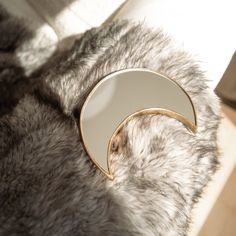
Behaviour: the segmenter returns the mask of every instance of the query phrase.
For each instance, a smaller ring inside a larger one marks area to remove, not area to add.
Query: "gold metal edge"
[[[164,115],[177,120],[181,122],[194,133],[196,133],[197,129],[197,126],[180,114],[176,112],[162,108],[146,108],[148,109],[143,109],[134,113],[133,113],[125,118],[119,125],[114,132],[109,142],[107,154],[107,163],[109,172],[109,176],[107,177],[111,176],[113,180],[115,178],[111,172],[111,161],[110,157],[111,151],[111,147],[114,139],[119,132],[130,120],[136,116],[143,115],[151,115],[149,114],[158,115]]]
[[[89,94],[85,100],[81,109],[80,116],[80,120],[79,122],[80,126],[80,130],[82,138],[82,142],[85,149],[90,158],[93,162],[109,179],[113,180],[115,178],[114,177],[111,173],[111,165],[109,158],[112,141],[118,132],[123,126],[125,124],[133,117],[137,115],[144,114],[159,114],[166,115],[170,117],[174,118],[180,121],[188,127],[195,133],[197,129],[197,117],[195,108],[193,103],[190,97],[186,91],[179,84],[179,83],[167,76],[161,73],[157,72],[144,68],[126,68],[128,69],[124,69],[118,70],[107,75],[102,78],[94,87]],[[134,113],[133,113],[127,117],[122,121],[114,132],[109,142],[108,148],[107,161],[108,172],[101,167],[92,157],[87,148],[84,142],[84,136],[82,126],[82,116],[85,108],[89,100],[98,87],[107,80],[114,76],[114,75],[118,75],[127,72],[131,72],[133,71],[140,71],[149,72],[160,76],[165,78],[174,83],[184,92],[189,99],[193,109],[194,117],[195,124],[194,124],[186,119],[185,117],[178,113],[166,109],[160,108],[151,108],[143,109]]]

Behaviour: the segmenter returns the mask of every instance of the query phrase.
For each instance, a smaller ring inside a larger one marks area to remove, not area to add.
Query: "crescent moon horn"
[[[111,172],[111,162],[110,158],[111,148],[115,138],[119,132],[134,116],[146,114],[165,115],[175,119],[183,123],[191,132],[196,133],[197,127],[197,120],[194,105],[186,91],[177,83],[173,80],[162,74],[147,69],[137,68],[132,69],[126,69],[114,72],[108,75],[95,85],[83,104],[80,115],[80,129],[83,143],[86,151],[92,161],[109,179],[115,178]]]

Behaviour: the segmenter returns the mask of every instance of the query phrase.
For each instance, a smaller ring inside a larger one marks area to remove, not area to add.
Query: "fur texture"
[[[24,50],[23,44],[26,44],[33,33],[26,30],[24,26],[1,10],[0,19],[0,32],[7,40],[0,40],[0,91],[0,236],[30,235],[41,236],[53,235],[58,236],[73,235],[99,236],[103,235],[114,236],[127,235],[132,236],[187,235],[189,224],[191,220],[191,209],[218,166],[216,136],[219,120],[218,100],[206,85],[206,79],[197,62],[187,53],[176,48],[172,40],[159,30],[148,29],[141,25],[127,22],[116,22],[90,30],[78,39],[70,50],[57,53],[43,66],[27,76],[27,68],[21,67],[20,62],[15,60],[16,50]],[[130,121],[120,134],[122,138],[117,141],[118,148],[112,155],[112,171],[115,177],[114,181],[109,180],[92,165],[82,145],[81,139],[74,121],[78,121],[80,109],[86,96],[96,83],[106,75],[118,69],[142,67],[163,73],[176,80],[188,93],[192,99],[196,108],[198,123],[198,131],[196,135],[189,133],[181,123],[165,116],[150,115],[137,117]],[[11,46],[6,46],[13,34]],[[33,53],[33,57],[37,64],[37,53]],[[41,55],[38,60],[42,60]]]

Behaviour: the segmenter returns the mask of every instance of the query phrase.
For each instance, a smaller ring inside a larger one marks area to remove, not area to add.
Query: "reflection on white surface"
[[[192,0],[180,0],[176,1],[170,0],[129,0],[121,10],[116,17],[116,19],[127,19],[139,22],[145,22],[145,24],[154,28],[162,28],[176,40],[175,45],[178,41],[178,47],[182,47],[186,49],[196,57],[202,63],[202,67],[205,72],[209,82],[210,86],[213,90],[221,78],[229,63],[232,56],[236,49],[236,33],[235,24],[236,20],[235,7],[235,0],[200,0],[196,1]]]
[[[95,95],[91,97],[89,102],[89,106],[87,106],[86,111],[83,118],[84,120],[88,120],[94,118],[96,119],[95,115],[96,116],[103,113],[109,105],[109,104],[113,97],[115,92],[117,80],[112,80],[105,84],[103,86],[99,88],[99,91],[97,91],[96,95]]]

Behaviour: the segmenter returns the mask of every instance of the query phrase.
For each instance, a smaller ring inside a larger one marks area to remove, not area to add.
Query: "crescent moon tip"
[[[108,175],[108,177],[110,180],[114,180],[114,176],[112,175]]]
[[[114,180],[114,175],[109,171],[110,172],[104,171],[106,172],[102,172],[108,177],[109,180]]]

